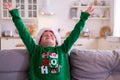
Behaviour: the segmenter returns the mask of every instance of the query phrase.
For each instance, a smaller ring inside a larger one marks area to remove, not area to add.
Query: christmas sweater
[[[37,45],[33,39],[30,34],[27,30],[21,18],[20,18],[18,9],[14,9],[10,11],[10,13],[12,17],[12,19],[18,31],[19,35],[26,47],[29,53],[30,57],[30,62],[29,79],[32,80],[70,80],[70,75],[69,66],[67,58],[68,53],[72,46],[79,37],[80,33],[82,30],[85,24],[85,22],[88,18],[89,14],[84,12],[81,13],[81,15],[80,19],[75,26],[71,33],[64,41],[60,46],[51,47],[49,46],[50,47],[45,47],[45,48],[39,45]]]

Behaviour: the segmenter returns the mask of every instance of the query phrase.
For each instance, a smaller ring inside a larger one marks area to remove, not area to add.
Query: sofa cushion
[[[29,56],[27,50],[22,49],[24,50],[21,49],[17,50],[13,49],[15,50],[4,50],[0,51],[0,73],[5,72],[14,72],[21,71],[19,72],[24,71],[28,71],[29,67]]]
[[[29,72],[7,72],[3,73],[0,73],[0,80],[29,80],[28,73]]]
[[[119,69],[116,69],[118,65],[120,66],[120,54],[117,54],[120,52],[109,50],[82,50],[75,49],[71,50],[70,56],[71,72],[71,80],[118,80],[120,79],[119,75],[120,76],[120,67],[118,67]]]

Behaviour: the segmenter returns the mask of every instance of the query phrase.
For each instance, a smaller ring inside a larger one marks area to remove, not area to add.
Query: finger
[[[93,12],[94,8],[91,7],[88,11],[91,12]]]
[[[7,4],[8,3],[4,3],[3,6],[6,6]]]
[[[93,8],[89,11],[92,12],[94,11],[94,8]]]
[[[8,6],[11,7],[11,5],[12,4],[8,3]]]
[[[7,8],[9,5],[8,3],[4,3],[3,6]]]
[[[92,7],[91,5],[90,7],[87,7],[89,8],[85,11],[90,12],[92,8]]]
[[[93,9],[92,8],[92,6],[89,6],[87,10]]]

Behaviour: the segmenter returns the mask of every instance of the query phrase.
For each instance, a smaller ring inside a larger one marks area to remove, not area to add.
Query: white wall
[[[56,15],[50,16],[42,16],[40,15],[38,19],[38,21],[39,29],[43,27],[54,27],[56,29],[61,28],[62,32],[61,36],[62,35],[65,35],[65,33],[72,30],[76,22],[76,21],[71,20],[69,15],[69,11],[71,6],[73,2],[74,1],[76,0],[50,0],[51,7],[53,11],[55,14]]]
[[[55,29],[61,28],[63,32],[62,31],[62,36],[66,34],[66,32],[71,31],[74,27],[77,22],[77,21],[70,19],[69,14],[70,16],[69,10],[70,12],[70,9],[74,2],[78,1],[76,0],[49,0],[51,1],[51,5],[53,6],[51,6],[55,14],[56,15],[50,16],[39,16],[39,22],[38,20],[39,24],[39,29],[43,27],[52,27],[57,28]],[[84,30],[85,28],[89,28],[89,29],[91,32],[91,36],[99,36],[99,32],[101,28],[101,27],[106,26],[110,26],[112,29],[113,25],[111,21],[101,20],[88,20],[86,23]],[[113,6],[111,5],[113,1],[114,0],[106,0],[107,4],[110,4],[111,7]],[[90,3],[90,0],[80,0],[83,1],[85,3],[87,3],[89,1]],[[111,9],[113,8],[109,8]],[[112,19],[112,16],[111,17]]]
[[[50,0],[51,6],[51,7],[53,10],[55,14],[56,15],[50,16],[43,16],[39,15],[38,20],[38,29],[41,29],[43,27],[54,27],[56,29],[61,28],[61,30],[62,30],[60,34],[62,35],[60,36],[64,36],[66,33],[67,32],[72,30],[77,22],[77,21],[70,19],[70,15],[69,17],[70,13],[69,12],[72,5],[75,1],[78,1],[76,0]],[[88,20],[86,23],[85,28],[89,28],[91,32],[91,36],[99,36],[99,32],[100,28],[104,25],[107,25],[113,27],[112,24],[112,22],[105,21],[95,20]],[[0,21],[2,25],[2,30],[11,29],[9,30],[14,30],[14,29],[13,25],[14,26],[11,20],[0,20]],[[38,4],[41,9],[41,3],[42,5],[41,1],[43,0],[37,0],[39,1]],[[107,2],[112,4],[113,2],[113,0],[106,0]],[[81,0],[85,2],[89,1],[91,0]],[[9,23],[9,27],[8,25]]]

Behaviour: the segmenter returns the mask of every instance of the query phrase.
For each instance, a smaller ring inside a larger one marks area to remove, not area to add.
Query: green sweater
[[[29,76],[30,80],[70,80],[70,75],[69,66],[67,58],[68,53],[72,46],[79,37],[80,33],[82,30],[89,15],[88,13],[82,12],[80,20],[75,26],[75,27],[69,36],[69,37],[66,38],[66,40],[64,40],[63,44],[59,46],[55,47],[47,47],[45,48],[39,45],[35,44],[34,40],[33,39],[30,35],[25,26],[21,18],[20,18],[18,9],[13,9],[15,10],[11,10],[10,13],[12,17],[12,19],[17,29],[20,36],[28,51],[30,55],[30,67]]]

